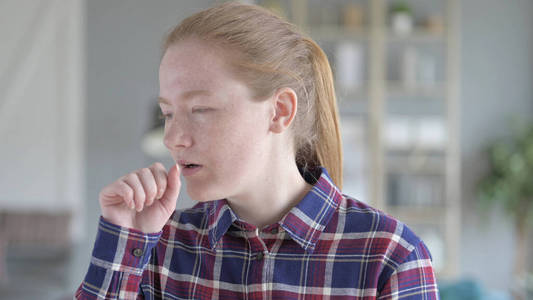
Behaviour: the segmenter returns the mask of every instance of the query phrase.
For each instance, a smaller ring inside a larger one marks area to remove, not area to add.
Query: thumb
[[[176,202],[179,195],[180,190],[181,186],[180,173],[179,167],[176,163],[169,171],[167,179],[167,188],[161,200],[162,204],[170,210],[168,211],[173,211],[176,206]]]

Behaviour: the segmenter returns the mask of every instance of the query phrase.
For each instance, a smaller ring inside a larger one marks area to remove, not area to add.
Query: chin
[[[218,197],[212,193],[209,192],[205,190],[201,191],[198,190],[193,188],[187,188],[187,193],[192,200],[199,202],[206,202],[216,200],[224,198],[222,197]]]

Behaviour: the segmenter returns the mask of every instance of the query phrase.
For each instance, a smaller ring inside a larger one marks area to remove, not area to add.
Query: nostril
[[[165,147],[169,149],[187,148],[192,145],[192,142],[190,138],[184,137],[177,137],[173,139],[169,138],[170,139],[164,139],[163,144],[164,142]]]
[[[191,136],[186,132],[189,130],[184,130],[183,126],[174,125],[170,125],[165,128],[165,130],[163,138],[163,142],[168,149],[174,149],[188,147],[192,146],[192,140]]]

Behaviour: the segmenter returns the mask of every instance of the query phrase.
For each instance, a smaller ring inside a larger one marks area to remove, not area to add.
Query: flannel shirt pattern
[[[429,251],[425,245],[406,225],[386,214],[342,193],[332,182],[325,168],[321,167],[305,175],[306,180],[314,184],[311,191],[277,223],[260,229],[239,219],[224,199],[200,203],[189,209],[175,211],[161,232],[150,234],[112,224],[100,217],[98,231],[89,268],[85,278],[75,293],[75,299],[439,299],[438,291]]]

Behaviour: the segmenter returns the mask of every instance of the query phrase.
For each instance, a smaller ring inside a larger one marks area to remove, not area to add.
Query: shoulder
[[[384,259],[389,260],[398,265],[405,261],[410,254],[424,242],[414,233],[412,229],[400,220],[372,206],[346,194],[342,194],[342,199],[338,208],[335,222],[337,230],[341,231],[346,236],[352,236],[354,239],[363,240],[372,246],[371,250],[377,255],[381,255]],[[343,223],[340,227],[338,223]]]
[[[411,228],[400,220],[380,210],[347,195],[343,194],[343,198],[339,206],[338,215],[337,228],[343,228],[343,235],[351,238],[344,242],[354,249],[362,249],[358,252],[369,264],[367,277],[372,278],[380,292],[380,297],[384,299],[394,298],[398,294],[411,293],[415,295],[434,295],[436,291],[436,283],[430,253],[424,242],[415,234]],[[338,226],[344,222],[345,226]]]

